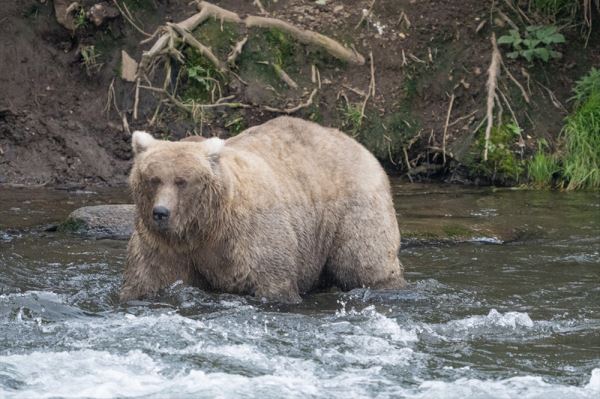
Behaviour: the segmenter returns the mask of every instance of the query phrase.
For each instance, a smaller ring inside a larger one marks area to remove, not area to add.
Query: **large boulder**
[[[95,238],[127,239],[132,235],[134,228],[134,221],[135,209],[134,205],[128,204],[120,204],[118,205],[108,205],[88,206],[80,208],[72,212],[64,223],[59,226],[60,231],[75,233]]]

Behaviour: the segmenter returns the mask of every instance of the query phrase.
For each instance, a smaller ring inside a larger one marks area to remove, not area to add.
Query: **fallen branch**
[[[488,69],[487,94],[487,124],[485,134],[484,155],[483,153],[484,161],[488,161],[488,154],[490,137],[493,124],[493,112],[495,101],[495,95],[498,77],[500,70],[501,56],[497,46],[495,34],[492,34],[491,40],[492,44],[492,56],[490,65]]]

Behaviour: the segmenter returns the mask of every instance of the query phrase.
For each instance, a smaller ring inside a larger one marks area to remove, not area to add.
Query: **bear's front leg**
[[[271,302],[278,302],[288,304],[297,304],[302,302],[302,300],[295,285],[291,283],[283,285],[279,284],[275,286],[263,286],[256,290],[254,294],[255,297],[260,300],[265,300]]]
[[[131,237],[128,247],[128,252],[124,274],[123,282],[120,292],[120,301],[126,301],[155,295],[160,289],[165,288],[179,280],[186,284],[193,285],[196,279],[196,274],[191,265],[190,259],[162,246],[148,242],[136,231]]]

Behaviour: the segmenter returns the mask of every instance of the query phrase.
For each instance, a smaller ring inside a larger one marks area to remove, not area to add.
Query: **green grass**
[[[352,136],[357,136],[361,128],[363,122],[361,108],[362,110],[362,104],[358,103],[347,103],[339,109],[342,120],[342,127],[344,131]]]
[[[576,107],[572,114],[567,117],[563,132],[566,144],[566,153],[564,158],[563,173],[567,190],[586,189],[600,189],[600,70],[593,68],[586,76],[576,84],[574,91],[575,95]]]
[[[548,153],[546,149],[547,145],[544,139],[539,141],[538,150],[528,164],[528,176],[533,187],[540,189],[552,188],[556,174],[562,170],[556,155]]]
[[[557,181],[558,185],[568,190],[591,189],[600,189],[600,70],[593,68],[574,86],[574,110],[566,119],[562,134],[563,144],[559,152],[552,154],[547,153],[542,142],[528,165],[528,173],[530,181],[535,188],[547,188]]]
[[[86,14],[85,9],[81,6],[74,16],[74,23],[75,29],[81,29],[87,27],[88,23],[87,15]]]
[[[579,8],[579,4],[580,0],[529,0],[529,7],[534,11],[536,11],[546,16],[556,18],[562,16],[568,16],[572,17],[576,14]]]

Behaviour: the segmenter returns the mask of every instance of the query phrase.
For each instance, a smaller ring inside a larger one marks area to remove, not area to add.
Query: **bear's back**
[[[226,147],[248,152],[263,159],[280,178],[286,181],[293,180],[296,184],[312,186],[322,192],[324,182],[335,192],[354,192],[362,188],[366,190],[388,188],[387,177],[381,166],[372,154],[354,139],[335,129],[323,127],[315,123],[296,118],[283,116],[269,121],[262,125],[253,127],[226,141]]]

